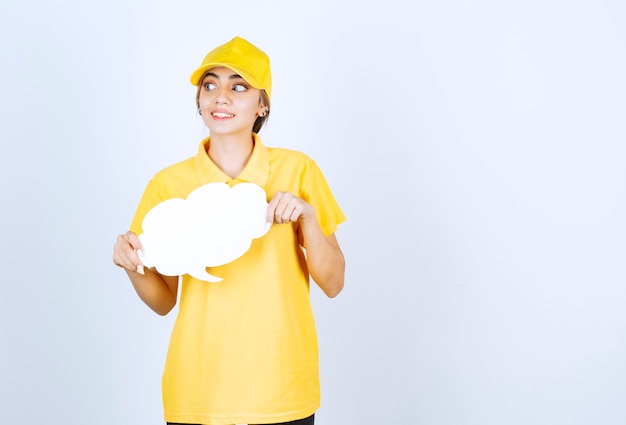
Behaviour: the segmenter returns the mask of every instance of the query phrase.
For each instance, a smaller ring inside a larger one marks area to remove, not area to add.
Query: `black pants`
[[[311,415],[310,417],[293,421],[281,423],[279,424],[267,424],[270,425],[314,425],[314,415]],[[198,424],[185,424],[173,423],[167,422],[167,425],[200,425]]]

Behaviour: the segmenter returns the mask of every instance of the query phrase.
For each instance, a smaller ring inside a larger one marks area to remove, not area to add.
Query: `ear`
[[[260,117],[265,117],[268,113],[269,111],[269,107],[262,101],[264,100],[260,100],[258,109],[257,114]]]

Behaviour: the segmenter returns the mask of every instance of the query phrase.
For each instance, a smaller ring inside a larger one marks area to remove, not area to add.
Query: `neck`
[[[212,161],[225,173],[232,178],[236,178],[244,168],[248,161],[254,148],[253,137],[249,133],[245,136],[227,135],[211,135],[209,148],[207,152]]]

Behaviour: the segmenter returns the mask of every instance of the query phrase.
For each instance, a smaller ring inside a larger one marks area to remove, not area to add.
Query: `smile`
[[[231,118],[235,115],[221,112],[213,112],[212,115],[213,117],[220,118]]]

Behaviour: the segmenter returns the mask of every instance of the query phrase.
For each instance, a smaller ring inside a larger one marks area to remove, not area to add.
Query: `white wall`
[[[6,0],[0,5],[1,152],[3,305],[0,311],[0,401],[3,423],[162,424],[160,378],[173,316],[159,318],[140,302],[123,274],[110,260],[116,235],[126,230],[148,177],[167,164],[193,155],[205,129],[194,111],[194,90],[187,78],[208,50],[240,34],[270,54],[275,82],[271,120],[261,134],[266,144],[303,150],[319,162],[349,219],[337,233],[348,261],[346,291],[330,301],[316,288],[311,292],[320,334],[323,401],[318,424],[528,425],[626,424],[626,188],[626,56],[626,6],[617,0],[499,2],[495,1],[276,2],[128,1],[55,2]]]

